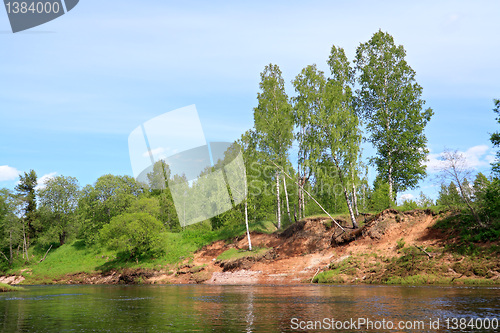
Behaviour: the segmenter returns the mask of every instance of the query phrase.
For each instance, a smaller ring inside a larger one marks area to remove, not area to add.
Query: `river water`
[[[81,285],[75,286],[30,286],[26,292],[0,293],[0,332],[216,332],[314,332],[319,331],[364,332],[500,332],[498,325],[500,318],[500,287],[409,287],[387,286],[236,286],[180,285],[105,286]]]

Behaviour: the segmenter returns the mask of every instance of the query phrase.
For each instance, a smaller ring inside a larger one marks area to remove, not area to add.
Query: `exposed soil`
[[[218,241],[206,246],[195,253],[194,257],[177,266],[165,268],[164,270],[128,269],[119,272],[113,271],[103,274],[93,274],[81,273],[68,276],[54,283],[83,284],[187,283],[226,284],[287,284],[310,283],[318,273],[338,267],[346,260],[350,260],[350,266],[345,266],[334,281],[346,283],[378,283],[386,281],[391,274],[402,274],[396,265],[403,256],[402,248],[412,249],[411,256],[422,265],[409,266],[410,273],[415,275],[422,266],[438,270],[441,277],[451,277],[451,281],[458,281],[463,277],[475,277],[493,280],[500,279],[500,259],[490,259],[490,266],[483,270],[461,263],[465,258],[443,252],[444,246],[454,241],[437,229],[432,228],[438,218],[431,210],[416,210],[402,213],[394,210],[387,210],[374,216],[363,216],[359,218],[366,223],[360,228],[355,230],[345,227],[345,233],[328,218],[310,218],[299,221],[280,233],[269,234],[251,233],[253,247],[270,248],[262,255],[223,261],[215,259],[222,253],[232,247],[243,251],[249,247],[247,239],[245,235],[229,243]],[[439,267],[424,261],[439,255]],[[344,226],[348,224],[344,221],[337,221]],[[17,282],[10,278],[9,282]]]

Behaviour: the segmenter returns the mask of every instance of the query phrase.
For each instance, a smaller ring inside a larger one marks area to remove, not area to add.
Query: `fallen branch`
[[[430,258],[432,258],[432,255],[430,254],[422,248],[417,245],[414,245],[415,247],[424,253]]]
[[[0,252],[9,263],[10,261],[4,253],[0,251]]]
[[[40,263],[45,260],[46,257],[49,251],[51,250],[52,246],[51,244],[50,246],[43,258],[38,262]]]
[[[310,283],[313,283],[314,278],[316,277],[320,270],[320,268],[318,268],[317,272],[315,274],[312,278]]]
[[[310,193],[306,190],[296,181],[287,173],[279,166],[273,161],[271,160],[272,163],[277,167],[291,180],[303,190],[328,216],[344,233],[346,232],[344,228],[328,213]]]

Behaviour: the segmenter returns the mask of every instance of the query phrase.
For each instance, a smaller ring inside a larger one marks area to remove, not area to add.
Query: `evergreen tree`
[[[35,236],[37,231],[36,227],[37,211],[36,191],[37,181],[37,176],[35,170],[31,170],[28,172],[24,172],[24,175],[21,174],[19,184],[15,188],[19,196],[24,203],[23,208],[24,235],[25,241],[25,249],[26,253],[31,241]]]

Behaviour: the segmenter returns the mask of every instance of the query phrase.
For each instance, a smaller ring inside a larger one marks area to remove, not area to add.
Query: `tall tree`
[[[318,141],[316,137],[317,131],[314,131],[314,124],[321,108],[324,106],[323,99],[325,80],[323,72],[317,70],[316,64],[305,67],[292,83],[298,96],[292,98],[293,104],[293,115],[294,121],[298,128],[298,132],[295,135],[299,145],[298,156],[298,194],[299,218],[303,217],[305,206],[305,197],[302,189],[313,175],[313,170],[319,157],[319,152]]]
[[[319,121],[323,130],[321,132],[324,136],[332,160],[335,166],[343,191],[353,226],[357,228],[353,204],[356,200],[355,181],[357,177],[357,167],[360,150],[361,136],[358,117],[355,113],[353,94],[354,72],[349,63],[343,49],[335,46],[332,47],[330,56],[328,62],[331,72],[331,76],[326,86],[326,106],[320,114]]]
[[[366,121],[366,127],[370,134],[369,140],[377,150],[377,155],[371,160],[376,166],[381,179],[389,184],[389,195],[393,201],[397,193],[415,187],[419,181],[425,177],[426,173],[424,162],[428,153],[426,146],[427,140],[423,130],[433,114],[430,108],[423,110],[425,102],[421,97],[423,88],[415,81],[415,72],[405,60],[406,52],[402,45],[396,46],[392,36],[379,30],[368,42],[360,44],[356,52],[356,68],[359,73],[358,81],[360,88],[357,92],[359,100],[360,112]]]
[[[303,133],[299,133],[299,142],[309,159],[304,161],[310,167],[315,168],[322,167],[331,169],[335,173],[340,184],[353,226],[357,227],[353,205],[353,191],[349,190],[354,184],[359,147],[361,139],[358,117],[355,113],[353,101],[352,89],[354,74],[343,49],[333,45],[328,63],[331,71],[331,78],[326,79],[324,73],[318,70],[315,65],[308,66],[298,75],[293,83],[298,94],[295,100],[295,118],[300,127],[307,128]],[[317,164],[318,159],[322,161],[320,165]]]
[[[263,150],[267,151],[273,160],[278,166],[275,173],[277,208],[277,226],[281,229],[281,209],[279,189],[280,187],[280,177],[281,173],[280,168],[284,168],[293,137],[293,128],[292,109],[287,95],[285,91],[284,82],[281,71],[277,65],[269,64],[265,68],[261,75],[261,81],[259,85],[261,92],[257,93],[258,105],[254,110],[254,115],[255,127],[260,140],[260,145]]]
[[[29,247],[31,241],[34,237],[36,233],[35,225],[37,216],[37,208],[36,195],[37,177],[36,173],[33,169],[28,172],[24,172],[24,175],[20,175],[20,180],[18,184],[15,188],[19,196],[24,203],[23,211],[24,233],[25,242],[24,247],[26,254]]]
[[[45,187],[39,191],[40,206],[40,210],[45,217],[45,219],[49,225],[45,226],[48,229],[47,232],[52,235],[57,235],[59,241],[62,246],[65,243],[76,221],[76,213],[80,192],[80,187],[77,179],[73,177],[66,177],[61,175],[50,179],[45,182]]]
[[[494,147],[500,148],[500,132],[496,132],[492,134],[490,139]],[[494,173],[498,176],[500,177],[500,150],[499,150],[496,155],[497,157],[497,161],[492,164]],[[500,125],[500,102],[499,98],[494,100],[495,107],[493,110],[498,116],[498,118],[496,118],[497,121]]]
[[[169,181],[171,177],[171,173],[169,165],[163,160],[158,160],[153,166],[152,172],[148,173],[147,176],[150,194],[158,198],[160,206],[160,216],[157,218],[171,231],[179,231],[181,227],[179,221],[173,199],[171,191],[169,187]]]

